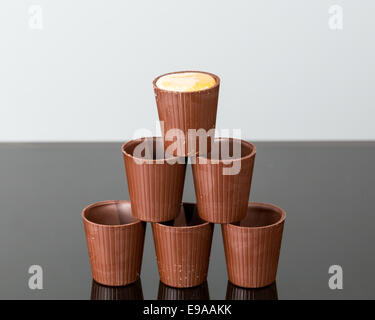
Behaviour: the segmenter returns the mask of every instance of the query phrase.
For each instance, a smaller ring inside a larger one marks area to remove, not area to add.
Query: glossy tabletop
[[[375,293],[375,208],[375,142],[258,142],[253,181],[250,200],[271,203],[282,207],[287,213],[277,280],[276,284],[260,290],[244,290],[228,284],[220,225],[215,225],[208,278],[208,282],[199,287],[185,290],[170,288],[160,284],[159,280],[151,228],[147,227],[141,281],[128,287],[111,289],[98,285],[92,281],[81,215],[81,210],[90,203],[113,199],[129,199],[120,143],[0,144],[0,276],[1,280],[0,299],[94,299],[103,298],[166,299],[170,298],[221,299],[229,298],[256,299],[375,299]],[[30,275],[27,271],[31,265],[40,265],[43,270],[43,290],[31,290],[28,285]],[[330,276],[329,267],[333,265],[340,265],[343,270],[343,290],[330,290],[328,283]],[[195,201],[191,167],[187,169],[183,201]]]

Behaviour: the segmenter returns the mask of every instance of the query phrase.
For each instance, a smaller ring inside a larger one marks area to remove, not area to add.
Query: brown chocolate
[[[130,201],[117,201],[113,200],[96,203],[88,206],[82,212],[82,217],[84,225],[93,279],[102,285],[113,286],[123,286],[129,284],[138,280],[140,276],[143,252],[146,224],[132,216]]]
[[[222,230],[228,275],[229,281],[237,286],[248,288],[257,288],[267,286],[271,284],[275,281],[276,277],[284,224],[286,216],[285,212],[280,208],[270,204],[250,202],[248,206],[246,217],[242,220],[236,223],[222,225]]]
[[[177,151],[173,154],[184,156],[194,154],[197,150],[192,150],[188,142],[189,140],[188,129],[203,129],[207,131],[215,128],[220,80],[218,76],[210,73],[198,71],[180,71],[167,74],[186,72],[196,72],[208,74],[214,78],[216,83],[213,87],[199,91],[185,92],[171,91],[158,88],[156,84],[157,80],[166,74],[160,76],[153,80],[153,84],[159,118],[164,123],[163,136],[165,139],[165,133],[172,129],[180,129],[184,134],[184,142],[179,139],[175,140],[177,144]],[[167,149],[174,141],[165,140],[164,145]]]
[[[198,155],[192,165],[197,204],[200,217],[205,220],[214,223],[228,223],[241,220],[246,214],[249,198],[251,184],[256,152],[255,146],[247,141],[229,138],[217,138],[214,143],[220,146],[220,155],[222,145],[227,144],[230,151],[236,150],[232,147],[234,143],[240,144],[241,150],[241,155],[236,158],[230,163],[226,163],[227,158],[219,157],[209,153],[206,155]],[[235,165],[240,165],[240,170],[237,174],[225,175],[223,170],[230,168]]]
[[[195,204],[188,203],[184,203],[181,207],[180,215],[185,215],[184,219],[177,217],[178,224],[173,221],[163,223],[154,223],[152,226],[160,279],[165,284],[172,287],[184,288],[197,286],[206,281],[209,263],[213,231],[214,226],[200,219]]]
[[[158,154],[157,150],[163,150],[163,138],[143,138],[129,141],[123,145],[122,149],[127,176],[128,188],[131,201],[132,211],[134,216],[143,221],[154,222],[159,222],[171,220],[175,218],[179,212],[182,199],[186,167],[185,158],[180,158]],[[134,156],[134,149],[142,143],[145,143],[145,151],[149,156],[140,165],[138,162],[139,158]],[[170,160],[175,160],[174,164],[169,163]]]

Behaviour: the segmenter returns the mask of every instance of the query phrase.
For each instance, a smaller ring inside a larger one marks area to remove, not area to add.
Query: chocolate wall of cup
[[[97,203],[90,205],[83,210],[82,214],[92,274],[95,281],[103,285],[110,286],[123,286],[134,282],[139,279],[141,270],[146,224],[133,217],[131,211],[131,206],[129,201],[120,201],[112,200]]]
[[[91,300],[144,300],[141,282],[140,278],[136,281],[126,286],[116,287],[112,287],[104,286],[98,283],[93,280],[91,290]]]
[[[261,288],[254,288],[256,289],[248,288],[244,288],[238,287],[234,285],[228,281],[226,295],[226,300],[278,300],[278,294],[277,289],[276,282],[268,286]]]
[[[172,287],[183,288],[198,286],[206,281],[209,263],[213,231],[213,225],[200,219],[195,204],[185,203],[181,207],[180,213],[175,220],[164,223],[154,223],[152,226],[160,280],[165,284]]]
[[[209,291],[207,281],[206,281],[200,285],[190,288],[176,288],[170,287],[166,285],[161,282],[159,283],[158,296],[158,300],[208,300],[210,299],[209,295]]]
[[[229,165],[221,155],[217,158],[209,153],[206,155],[197,155],[192,165],[195,190],[199,215],[206,221],[219,224],[235,222],[241,220],[246,214],[249,198],[254,166],[255,161],[256,149],[254,145],[244,140],[229,138],[217,138],[214,143],[220,145],[220,154],[222,145],[228,144],[229,150],[234,150],[233,144],[240,144],[241,155],[235,158]],[[240,171],[235,174],[224,175],[224,170],[234,165],[240,166]]]
[[[175,218],[179,212],[182,199],[186,167],[186,161],[185,157],[175,157],[164,154],[163,141],[162,137],[154,137],[150,138],[143,138],[129,141],[122,146],[122,150],[126,172],[129,193],[133,215],[142,221],[153,222],[159,222],[171,220]],[[139,163],[140,158],[134,156],[138,147],[145,149],[144,157],[142,163]]]
[[[278,207],[270,204],[249,202],[248,208],[246,217],[239,222],[231,224],[226,224],[222,225],[222,230],[228,277],[230,282],[237,286],[248,288],[258,288],[267,286],[275,282],[276,278],[285,218],[286,216],[285,211]]]
[[[161,75],[154,79],[153,85],[158,112],[159,118],[164,124],[163,133],[163,137],[166,138],[165,133],[172,129],[180,129],[184,134],[184,142],[180,139],[170,141],[165,139],[164,144],[165,148],[169,147],[176,141],[177,150],[172,154],[183,156],[195,154],[199,150],[189,147],[189,140],[188,129],[196,129],[194,130],[202,129],[208,131],[215,128],[217,111],[218,99],[220,83],[220,78],[216,75],[210,73],[199,71],[181,71],[179,72],[173,72],[169,74],[188,72],[196,72],[208,74],[214,78],[216,83],[213,87],[202,90],[190,92],[180,92],[161,89],[156,86],[156,83],[159,78],[168,74]],[[210,138],[208,138],[208,147],[210,144]]]

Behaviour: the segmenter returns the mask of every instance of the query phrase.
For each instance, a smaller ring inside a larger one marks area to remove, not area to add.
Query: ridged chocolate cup
[[[178,72],[173,72],[161,75],[154,79],[153,86],[158,110],[159,120],[164,122],[163,135],[165,139],[165,133],[172,129],[180,129],[184,134],[184,141],[177,140],[177,149],[175,155],[185,156],[194,154],[197,150],[190,150],[188,141],[189,141],[188,129],[203,129],[207,131],[215,128],[216,122],[217,108],[220,82],[220,78],[216,75],[207,72],[197,71],[180,71]],[[190,92],[182,92],[166,90],[157,87],[156,82],[161,77],[170,74],[183,73],[186,72],[195,72],[208,74],[214,78],[216,83],[213,87],[202,90]],[[163,142],[166,149],[174,142],[166,140]]]
[[[158,294],[158,300],[208,300],[210,299],[209,295],[209,291],[207,281],[200,285],[195,287],[189,288],[176,288],[170,287],[164,284],[160,281],[159,285]]]
[[[227,288],[226,296],[226,300],[278,300],[278,294],[277,289],[276,282],[268,286],[260,288],[244,288],[238,287],[234,285],[228,281]]]
[[[129,201],[120,201],[113,200],[96,203],[88,206],[82,211],[82,215],[91,267],[92,275],[95,281],[103,285],[112,286],[123,286],[134,282],[139,279],[141,270],[145,234],[146,224],[133,217],[131,211],[131,206]]]
[[[240,144],[241,148],[241,155],[234,157],[232,161],[228,163],[221,157],[214,157],[209,153],[206,155],[197,155],[192,163],[193,174],[198,210],[200,217],[206,221],[220,224],[238,221],[245,217],[249,199],[256,152],[255,146],[248,141],[230,138],[217,138],[213,143],[221,146],[228,144],[229,151],[233,150],[234,144]],[[240,171],[235,174],[223,174],[227,170],[233,166],[240,166]]]
[[[186,163],[185,158],[169,156],[164,154],[163,141],[162,137],[154,137],[150,138],[143,138],[126,142],[122,147],[122,151],[125,165],[128,187],[131,203],[133,215],[142,221],[153,222],[160,222],[172,220],[178,215],[182,199],[186,167]],[[149,154],[148,158],[139,163],[140,158],[133,155],[135,148],[142,143]],[[162,154],[158,154],[157,150],[162,150]]]
[[[278,207],[270,204],[250,202],[248,206],[247,214],[245,218],[239,222],[232,224],[226,224],[222,225],[222,230],[227,269],[229,281],[237,286],[248,288],[258,288],[267,286],[275,282],[278,266],[284,223],[286,216],[285,211]]]
[[[93,280],[91,290],[91,300],[144,300],[141,282],[140,278],[136,281],[126,286],[116,287],[112,287],[104,286],[98,283]]]
[[[180,213],[176,219],[165,223],[154,223],[152,226],[160,280],[165,284],[172,287],[185,288],[197,286],[206,281],[209,263],[213,231],[213,225],[200,219],[195,204],[187,203],[183,203]]]

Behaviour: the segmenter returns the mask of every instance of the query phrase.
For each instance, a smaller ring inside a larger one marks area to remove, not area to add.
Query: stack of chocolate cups
[[[99,283],[110,286],[122,286],[137,281],[140,277],[146,222],[151,222],[160,279],[163,284],[177,288],[190,288],[204,284],[207,278],[214,224],[221,224],[229,282],[235,285],[246,288],[257,288],[271,285],[276,278],[285,214],[282,209],[270,204],[249,202],[249,198],[256,152],[255,146],[248,141],[230,138],[217,138],[211,134],[193,136],[192,132],[211,132],[215,129],[220,79],[215,74],[193,71],[184,71],[164,75],[156,78],[153,83],[159,117],[163,133],[162,137],[149,137],[128,141],[122,147],[129,191],[130,201],[110,201],[94,204],[84,209],[82,213],[85,228],[93,278]],[[187,157],[191,158],[197,203],[182,203]],[[182,89],[177,85],[183,83],[184,77],[192,78],[200,76],[208,85],[188,90]],[[173,79],[178,87],[167,88],[159,84],[173,84]]]

